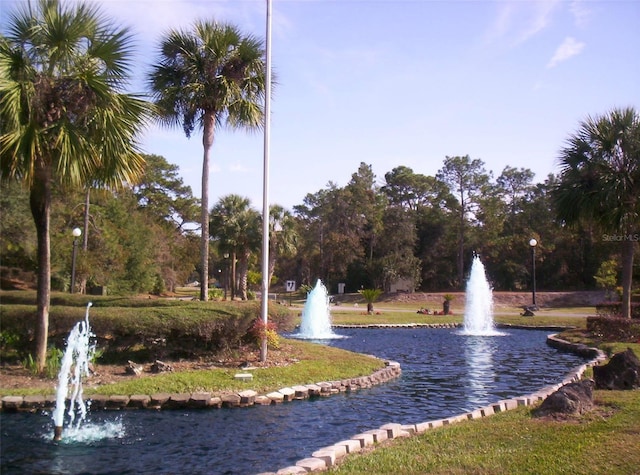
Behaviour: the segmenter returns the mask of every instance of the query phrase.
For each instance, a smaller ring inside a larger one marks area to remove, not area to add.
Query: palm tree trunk
[[[243,250],[240,260],[239,264],[240,282],[240,295],[242,300],[244,301],[248,299],[248,287],[247,283],[248,271],[248,267],[249,253]]]
[[[272,255],[276,252],[272,251],[269,254],[268,276],[267,285],[270,286],[273,276],[275,272],[275,268],[276,260],[274,255]]]
[[[203,160],[201,202],[201,270],[202,268],[200,295],[200,301],[208,301],[208,281],[209,267],[208,263],[209,251],[209,211],[208,207],[209,197],[209,156],[211,147],[213,143],[214,134],[215,116],[211,113],[206,113],[204,117],[203,138]]]
[[[633,265],[635,246],[635,241],[631,239],[632,235],[627,235],[622,244],[622,316],[625,318],[631,318],[631,295],[632,283]]]
[[[232,257],[231,272],[232,276],[231,283],[231,299],[232,301],[236,298],[237,282],[237,254],[235,250],[232,253]]]
[[[50,267],[51,261],[49,229],[50,223],[51,189],[50,170],[45,167],[40,167],[36,172],[35,181],[30,192],[30,206],[36,229],[38,245],[38,251],[37,260],[38,264],[37,285],[37,323],[35,339],[36,364],[38,372],[42,372],[46,364],[51,286],[51,271]]]

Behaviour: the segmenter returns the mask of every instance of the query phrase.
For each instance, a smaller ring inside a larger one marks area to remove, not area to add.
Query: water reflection
[[[470,336],[464,339],[464,352],[467,371],[467,388],[468,390],[466,399],[470,409],[478,407],[487,401],[488,389],[495,380],[496,376],[494,365],[493,356],[498,347],[495,344],[495,337],[474,336]]]

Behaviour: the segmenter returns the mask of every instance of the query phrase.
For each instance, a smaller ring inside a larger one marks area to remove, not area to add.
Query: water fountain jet
[[[335,334],[331,327],[331,323],[330,304],[327,289],[319,278],[316,285],[308,294],[305,304],[303,308],[301,324],[299,333],[293,336],[302,339],[330,339],[341,338],[341,336]]]
[[[471,270],[466,289],[466,298],[464,318],[464,327],[462,334],[468,335],[485,336],[489,336],[504,335],[495,330],[493,318],[493,300],[492,289],[486,277],[485,269],[478,255],[474,254]]]
[[[95,344],[90,343],[90,339],[93,335],[89,325],[89,309],[93,304],[89,302],[86,309],[85,319],[75,324],[68,337],[66,349],[61,361],[61,368],[59,372],[56,393],[56,405],[52,415],[54,422],[54,442],[62,439],[66,401],[71,387],[70,405],[67,413],[70,419],[69,425],[73,426],[76,416],[80,416],[75,424],[77,429],[87,415],[87,408],[83,398],[82,378],[89,375],[89,363],[95,353]]]

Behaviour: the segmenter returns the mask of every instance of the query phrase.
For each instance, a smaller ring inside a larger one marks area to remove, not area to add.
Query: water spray
[[[56,394],[56,406],[52,414],[54,422],[54,442],[62,439],[66,401],[70,384],[72,389],[68,414],[72,425],[76,417],[76,411],[79,411],[78,427],[85,417],[88,410],[83,399],[82,376],[89,376],[89,363],[95,352],[95,345],[90,344],[90,339],[93,335],[89,325],[89,309],[93,304],[90,301],[87,305],[84,321],[78,322],[73,328],[68,336],[66,349],[61,362],[61,367],[58,377],[58,382]]]

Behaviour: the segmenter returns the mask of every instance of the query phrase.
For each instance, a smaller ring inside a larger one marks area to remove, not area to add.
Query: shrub
[[[263,339],[267,339],[267,347],[273,349],[280,349],[280,341],[277,329],[277,325],[271,321],[269,321],[265,324],[261,318],[256,318],[247,335],[260,349]]]
[[[259,305],[255,302],[201,302],[158,299],[133,299],[107,297],[95,300],[90,312],[90,324],[97,341],[97,347],[104,352],[100,361],[104,363],[121,363],[130,359],[139,363],[162,359],[194,358],[209,357],[221,351],[239,348],[246,339],[246,335],[259,312]],[[6,305],[4,301],[0,311],[3,332],[0,341],[1,356],[5,362],[8,355],[15,361],[25,358],[33,348],[36,319],[35,305]],[[77,322],[84,318],[86,309],[78,305],[83,299],[73,299],[74,306],[52,306],[50,313],[49,332],[50,344],[63,349],[69,332]],[[292,329],[295,318],[290,309],[270,302],[269,312],[276,327],[285,330]]]
[[[47,378],[54,379],[58,374],[60,372],[61,362],[64,352],[54,347],[50,347],[47,352],[44,373]],[[39,375],[37,364],[30,353],[26,357],[21,364],[26,368],[35,376]]]
[[[636,342],[640,341],[640,324],[637,320],[617,317],[603,316],[598,316],[594,317],[587,317],[587,329],[595,338],[606,341],[632,342]]]
[[[598,316],[606,316],[620,317],[622,314],[622,302],[602,302],[596,305],[596,312]],[[640,319],[640,302],[631,302],[631,318]]]
[[[208,295],[210,300],[222,300],[224,297],[224,290],[219,288],[210,288],[208,291]]]

